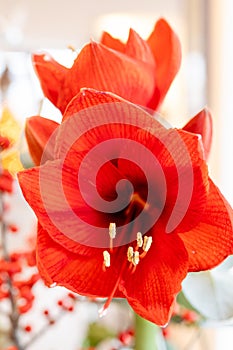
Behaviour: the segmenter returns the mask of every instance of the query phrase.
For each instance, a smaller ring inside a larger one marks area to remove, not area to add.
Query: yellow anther
[[[148,252],[151,246],[152,242],[152,238],[151,236],[147,237],[149,236],[144,236],[143,248],[144,252]]]
[[[137,245],[139,248],[143,246],[143,240],[141,232],[138,232],[137,235]]]
[[[128,247],[127,256],[129,262],[133,262],[132,261],[134,254],[133,247],[129,246],[131,247]]]
[[[116,236],[116,223],[110,223],[109,226],[109,235],[111,239],[114,239]]]
[[[139,252],[137,251],[136,250],[133,254],[132,262],[134,266],[138,265],[140,259],[139,256]]]
[[[104,252],[103,250],[104,265],[106,267],[110,267],[110,256],[109,252],[105,250]]]

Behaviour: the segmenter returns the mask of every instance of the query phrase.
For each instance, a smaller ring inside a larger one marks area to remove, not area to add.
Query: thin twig
[[[35,335],[31,337],[29,341],[24,345],[23,350],[25,350],[30,346],[39,338],[46,333],[49,329],[49,327],[47,327],[51,324],[47,323],[35,334]],[[67,314],[66,311],[67,310],[61,310],[59,314],[58,314],[54,320],[54,322],[55,324],[63,318],[63,316]]]
[[[6,278],[6,284],[8,285],[9,299],[11,307],[11,312],[9,316],[9,317],[11,324],[11,335],[10,333],[11,338],[19,350],[24,350],[18,338],[18,324],[20,315],[18,311],[17,305],[14,293],[14,289],[10,275],[9,274]],[[10,258],[9,253],[7,248],[6,235],[6,225],[4,221],[4,202],[3,193],[4,192],[0,191],[0,234],[1,240],[2,256],[5,261],[10,261]],[[1,162],[1,157],[0,159],[0,175],[2,171]]]

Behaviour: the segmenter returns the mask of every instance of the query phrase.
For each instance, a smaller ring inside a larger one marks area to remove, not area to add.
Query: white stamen
[[[146,252],[148,252],[151,246],[152,242],[152,238],[151,236],[147,237],[149,236],[144,236],[143,250]]]
[[[127,256],[128,261],[131,262],[132,262],[132,261],[134,254],[133,247],[129,246],[131,247],[128,247]]]
[[[104,265],[106,267],[110,267],[110,255],[108,251],[103,251]]]
[[[134,251],[133,248],[134,247],[128,247],[127,255],[128,261],[132,263],[134,266],[138,265],[140,259],[139,254],[139,252],[138,251]]]
[[[109,235],[111,239],[114,239],[116,236],[116,223],[110,223],[109,226]]]
[[[137,235],[137,245],[139,248],[143,246],[143,240],[141,232],[138,232]]]
[[[135,251],[132,259],[132,262],[134,266],[138,265],[140,259],[139,256],[139,252],[137,251]]]

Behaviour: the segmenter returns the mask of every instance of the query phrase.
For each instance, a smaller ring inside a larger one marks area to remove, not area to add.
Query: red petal
[[[50,159],[53,159],[53,154],[55,139],[55,131],[59,125],[59,124],[49,119],[43,118],[39,116],[35,116],[28,119],[27,118],[25,132],[30,154],[35,164],[38,165],[43,161],[43,163]],[[47,144],[48,140],[50,142]]]
[[[109,33],[105,32],[103,32],[100,42],[102,44],[110,48],[120,52],[124,53],[125,49],[125,44],[118,39],[112,37]]]
[[[162,207],[163,210],[161,219],[164,223],[166,232],[181,232],[185,232],[198,224],[205,208],[208,189],[208,170],[206,164],[202,158],[202,151],[197,135],[191,134],[181,130],[160,128],[156,127],[156,122],[148,131],[142,130],[136,133],[132,134],[132,138],[145,147],[145,150],[137,151],[137,164],[142,164],[141,167],[146,175],[147,181],[149,185],[149,192],[154,192],[155,201],[159,199],[157,208]],[[119,170],[129,178],[138,176],[135,167],[125,166],[123,170],[121,166],[125,161],[119,161]],[[150,151],[154,156],[154,161],[149,160],[150,154],[146,151]],[[134,149],[128,151],[129,155],[135,153]],[[156,172],[156,161],[160,166]],[[166,201],[163,203],[164,195]]]
[[[89,229],[91,229],[85,221],[85,218],[95,219],[94,214],[94,210],[88,212],[88,207],[84,202],[77,189],[77,176],[73,173],[72,169],[68,169],[63,166],[63,162],[57,160],[47,162],[42,166],[29,169],[18,173],[19,183],[25,198],[32,208],[37,216],[40,223],[46,231],[50,234],[53,239],[66,247],[66,249],[76,252],[80,252],[80,240],[84,240],[88,239]],[[81,251],[87,255],[93,253],[93,249],[83,245]],[[72,208],[65,197],[72,198]],[[79,211],[77,215],[73,210],[77,207]],[[81,214],[84,221],[78,218]],[[100,214],[99,220],[103,219]]]
[[[92,255],[88,257],[72,253],[53,241],[45,230],[40,226],[38,230],[37,251],[37,260],[39,271],[42,277],[49,286],[54,283],[54,282],[82,295],[96,297],[108,297],[111,293],[113,289],[119,273],[116,268],[120,265],[117,255],[112,255],[112,265],[105,271],[103,271],[103,249],[94,250]],[[122,297],[122,293],[117,290],[115,294],[116,297]]]
[[[37,167],[18,173],[19,182],[24,196],[34,211],[42,227],[48,232],[52,239],[74,253],[78,252],[89,256],[93,254],[94,247],[109,248],[110,245],[108,227],[110,222],[115,222],[111,217],[116,213],[108,214],[94,209],[87,204],[79,187],[78,170],[69,167],[62,161],[47,161],[43,166]],[[108,186],[113,186],[110,181]],[[114,175],[112,168],[111,175]]]
[[[182,242],[177,235],[164,234],[155,227],[153,230],[153,242],[151,248],[145,257],[141,259],[134,274],[128,273],[125,279],[124,285],[121,286],[123,291],[134,311],[144,318],[157,324],[162,326],[168,323],[171,316],[173,304],[176,296],[181,289],[181,283],[187,274],[188,266],[188,258],[187,253]]]
[[[68,70],[67,68],[61,65],[57,62],[47,53],[37,54],[32,55],[32,59],[34,67],[38,76],[44,94],[56,107],[61,88]]]
[[[209,110],[205,108],[190,120],[182,129],[196,134],[200,134],[202,137],[202,141],[204,149],[204,151],[206,159],[208,159],[208,158],[210,151],[212,140],[212,118],[211,114]]]
[[[154,90],[154,71],[151,66],[133,59],[121,53],[108,48],[106,46],[92,42],[84,47],[75,61],[73,66],[70,70],[65,83],[64,89],[72,88],[72,97],[74,96],[79,92],[80,88],[88,87],[104,91],[109,91],[123,97],[128,100],[140,105],[146,105],[151,98]],[[59,104],[63,103],[60,99]]]
[[[85,89],[73,99],[67,108],[64,118],[65,122],[62,123],[59,129],[59,134],[57,138],[56,157],[61,158],[66,157],[67,153],[71,148],[75,151],[79,152],[89,150],[101,142],[109,139],[122,138],[132,138],[139,128],[155,128],[165,130],[162,125],[140,108],[125,101],[109,93],[98,92],[92,89]],[[68,117],[73,116],[72,119]]]
[[[155,62],[153,54],[150,47],[147,42],[140,37],[133,29],[130,29],[129,36],[126,46],[125,50],[125,54],[139,61],[145,62],[146,64],[151,65],[155,70]]]
[[[153,53],[156,64],[156,88],[153,96],[151,100],[148,105],[148,107],[153,109],[157,109],[163,100],[175,76],[179,69],[181,62],[181,47],[180,42],[178,38],[174,32],[168,24],[164,19],[160,19],[156,24],[154,30],[150,36],[147,41]]]
[[[110,93],[99,91],[93,89],[83,88],[70,102],[67,107],[64,113],[63,117],[63,121],[64,121],[71,116],[73,116],[77,115],[77,113],[83,109],[88,109],[86,108],[92,107],[99,104],[108,103],[119,102],[124,100],[119,97],[111,93]]]
[[[192,135],[181,130],[173,130],[171,129],[166,138],[166,144],[170,153],[170,157],[165,151],[158,156],[162,165],[165,170],[168,188],[167,199],[164,215],[165,218],[169,216],[169,221],[167,227],[167,232],[171,232],[173,227],[176,232],[183,232],[195,226],[200,220],[202,214],[205,209],[209,183],[208,182],[208,168],[203,158],[203,154],[198,137],[196,135]]]
[[[189,254],[189,271],[198,271],[210,269],[212,268],[224,260],[229,254],[233,254],[233,213],[232,209],[213,182],[210,180],[209,192],[206,209],[200,223],[190,231],[185,233],[180,234],[180,238],[182,239]]]

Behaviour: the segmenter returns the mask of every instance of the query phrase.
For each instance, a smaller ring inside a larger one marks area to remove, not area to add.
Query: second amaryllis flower
[[[97,297],[108,297],[105,309],[113,297],[121,297],[126,298],[135,311],[143,317],[160,325],[166,324],[170,318],[175,297],[181,288],[181,283],[189,271],[199,271],[212,268],[233,252],[232,210],[218,189],[209,178],[207,166],[203,158],[203,148],[198,136],[182,130],[167,129],[140,108],[119,99],[111,94],[83,90],[69,105],[61,125],[54,128],[55,133],[45,147],[42,157],[42,165],[20,173],[19,180],[25,197],[35,212],[39,220],[37,254],[40,272],[48,285],[62,285],[80,294]]]
[[[35,54],[33,57],[33,64],[39,78],[44,95],[57,107],[64,112],[68,103],[83,87],[92,88],[103,91],[110,91],[134,103],[154,110],[158,109],[166,94],[180,66],[181,60],[181,49],[179,40],[173,30],[164,19],[160,19],[156,24],[153,31],[147,40],[143,40],[134,30],[130,29],[128,40],[125,44],[119,40],[112,38],[109,33],[104,33],[100,43],[92,42],[83,47],[74,62],[73,66],[69,69],[63,66],[56,61],[48,54]]]

